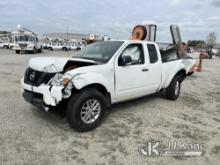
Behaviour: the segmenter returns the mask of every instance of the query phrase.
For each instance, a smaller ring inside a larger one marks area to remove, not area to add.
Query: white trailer
[[[24,28],[19,25],[18,25],[16,30],[12,31],[12,34],[13,48],[18,55],[21,52],[29,52],[34,53],[41,52],[42,50],[42,43],[43,42],[39,41],[37,34],[26,28]]]

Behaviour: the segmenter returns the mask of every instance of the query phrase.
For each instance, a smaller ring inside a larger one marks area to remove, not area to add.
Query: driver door
[[[140,43],[136,43],[134,44],[130,44],[124,49],[115,62],[115,85],[116,95],[117,101],[128,100],[126,99],[134,98],[140,96],[146,95],[147,87],[147,81],[148,67],[146,63],[146,59],[145,58],[143,45]],[[123,56],[130,56],[132,60],[131,63],[124,65],[120,64]]]

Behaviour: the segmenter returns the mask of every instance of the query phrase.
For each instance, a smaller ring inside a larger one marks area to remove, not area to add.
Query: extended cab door
[[[156,56],[150,65],[149,61],[149,57],[147,45],[143,45],[142,43],[133,43],[128,45],[127,45],[120,55],[116,58],[115,65],[115,91],[117,100],[120,101],[146,95],[153,93],[156,91],[160,84],[161,78],[161,63],[159,63],[159,59],[157,55],[157,52],[151,55],[151,57]],[[123,56],[130,56],[132,60],[130,64],[123,66],[120,64],[120,60],[121,60]],[[153,51],[153,46],[148,48]],[[154,50],[156,50],[155,46],[154,45]]]

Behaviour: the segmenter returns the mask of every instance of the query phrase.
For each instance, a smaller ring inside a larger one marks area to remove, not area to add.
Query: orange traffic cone
[[[202,70],[202,58],[200,58],[199,61],[199,65],[196,65],[194,69],[196,72],[201,72]]]
[[[202,70],[202,60],[203,58],[207,58],[207,54],[204,53],[200,53],[199,58],[199,65],[196,65],[194,69],[196,72],[201,72]]]

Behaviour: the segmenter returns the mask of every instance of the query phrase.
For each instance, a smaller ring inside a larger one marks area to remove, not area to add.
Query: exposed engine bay
[[[93,65],[97,65],[97,63],[91,62],[85,62],[77,61],[69,60],[65,65],[63,68],[63,73],[64,73],[77,68],[82,67]]]

